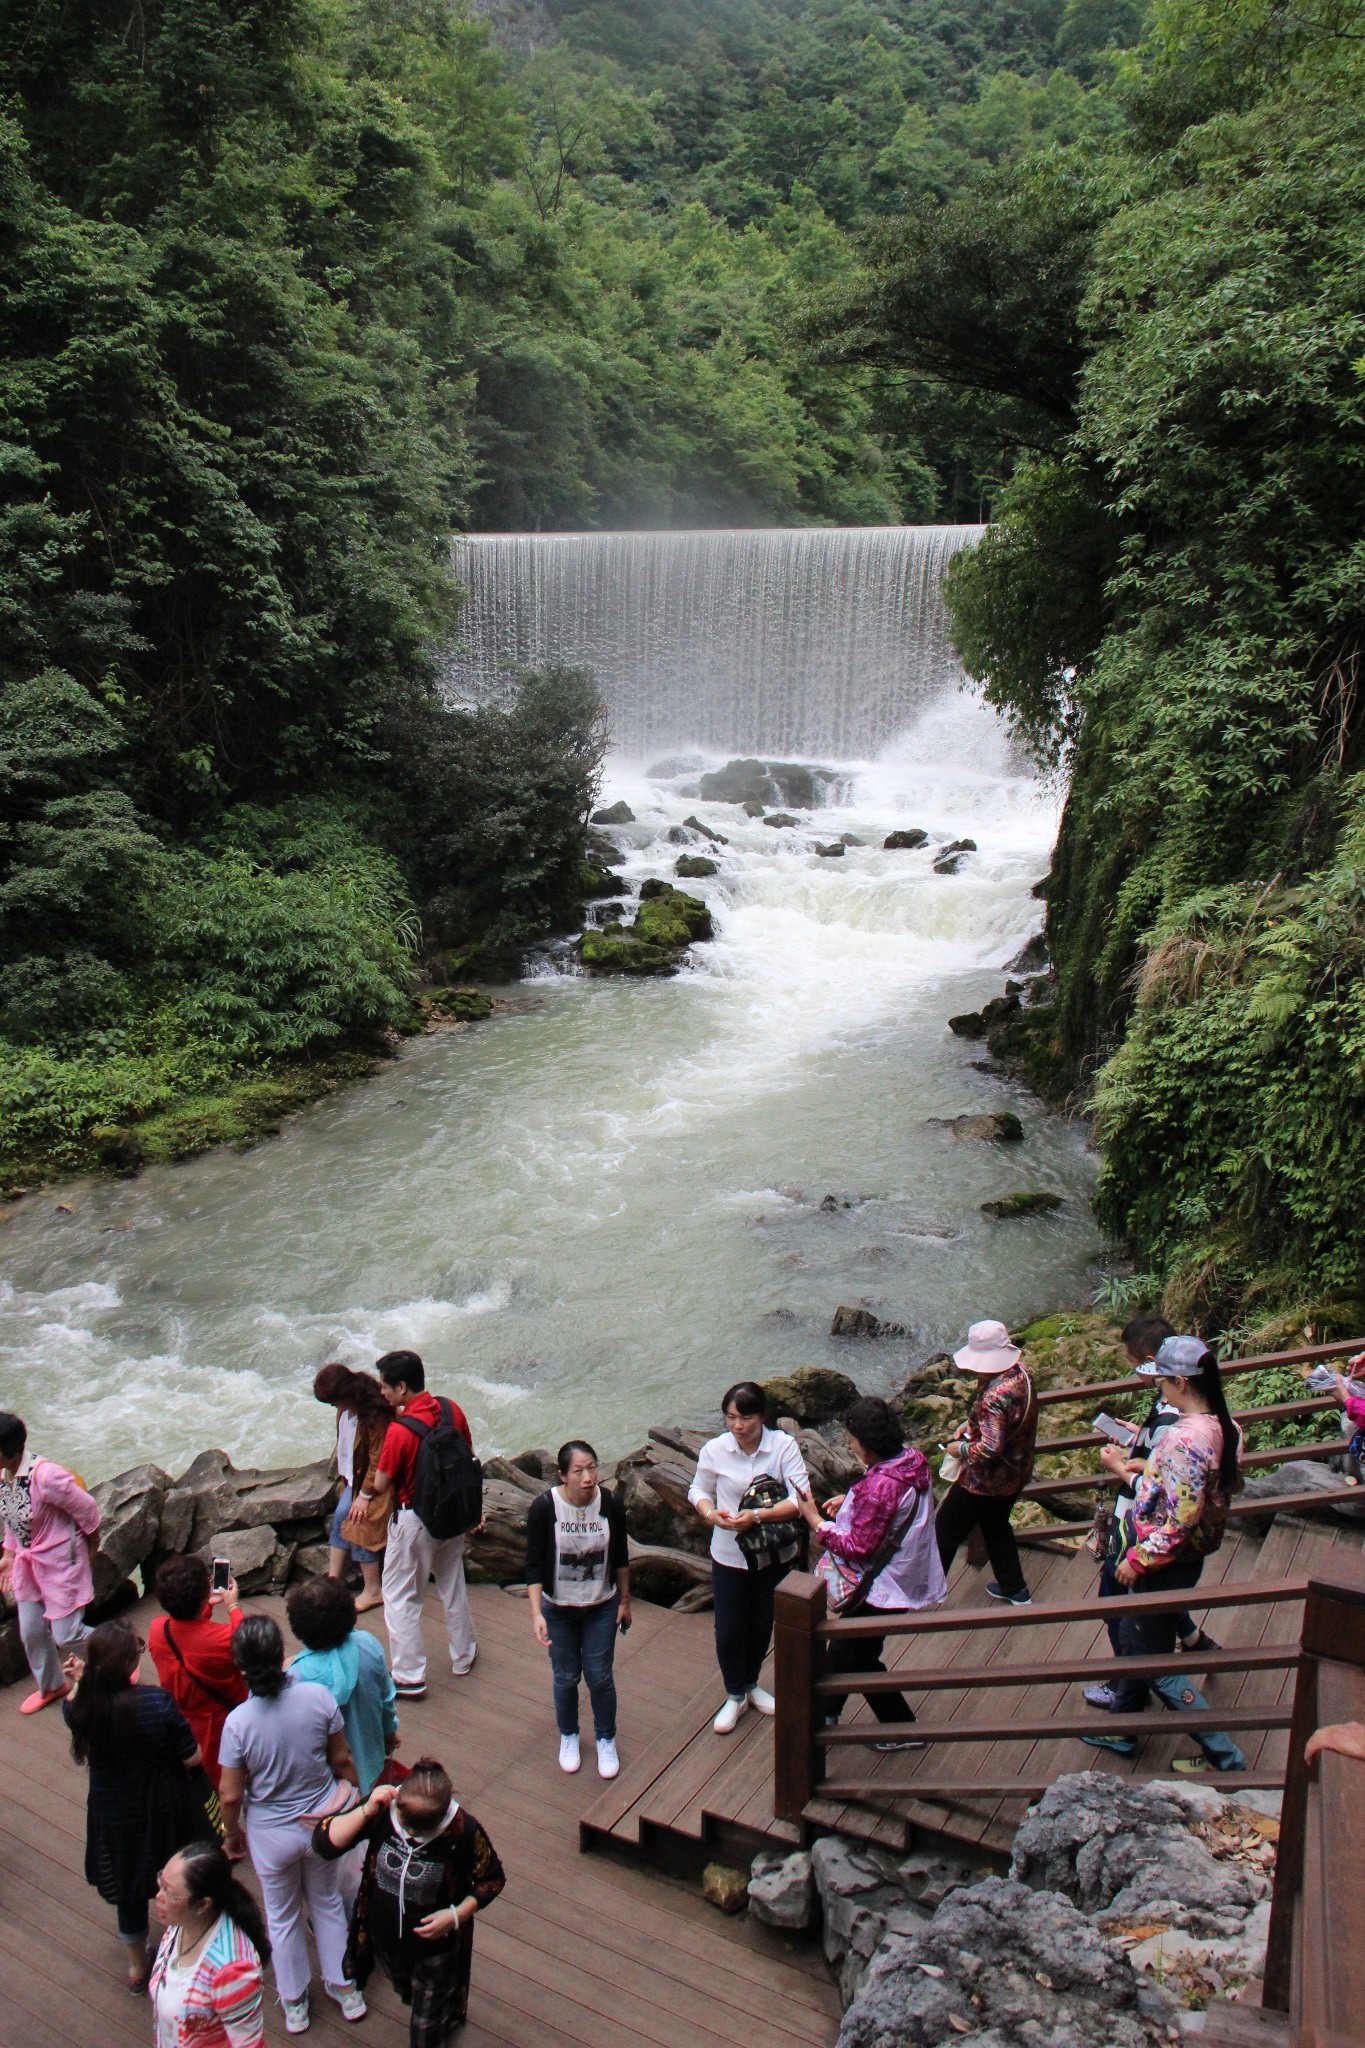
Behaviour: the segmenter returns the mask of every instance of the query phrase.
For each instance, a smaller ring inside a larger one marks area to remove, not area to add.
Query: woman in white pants
[[[342,1810],[354,1801],[355,1770],[335,1700],[324,1686],[295,1678],[285,1670],[281,1630],[270,1617],[257,1615],[244,1620],[232,1638],[233,1655],[249,1687],[249,1698],[227,1716],[220,1744],[221,1802],[230,1857],[249,1852],[260,1881],[287,2032],[295,2034],[308,2030],[310,1969],[306,1922],[311,1921],[325,1988],[349,2020],[363,2020],[367,2008],[358,1987],[344,1975],[348,1929],[339,1866],[319,1858],[311,1847],[313,1826],[320,1814]],[[246,1803],[245,1834],[240,1823],[244,1798]]]

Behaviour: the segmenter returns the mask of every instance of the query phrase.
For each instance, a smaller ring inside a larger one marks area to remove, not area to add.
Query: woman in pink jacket
[[[17,1603],[22,1643],[38,1689],[20,1704],[20,1713],[34,1713],[65,1696],[68,1689],[62,1673],[62,1657],[78,1651],[90,1633],[82,1616],[93,1594],[92,1563],[101,1519],[93,1497],[60,1464],[26,1453],[27,1427],[17,1415],[0,1411],[0,1517],[4,1527],[0,1590]]]

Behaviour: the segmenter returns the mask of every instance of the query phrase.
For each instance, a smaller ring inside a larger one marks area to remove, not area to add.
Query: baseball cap
[[[1187,1335],[1176,1335],[1166,1339],[1159,1348],[1153,1360],[1143,1362],[1135,1368],[1137,1375],[1154,1378],[1191,1377],[1198,1373],[1206,1359],[1210,1356],[1209,1347],[1199,1338]]]

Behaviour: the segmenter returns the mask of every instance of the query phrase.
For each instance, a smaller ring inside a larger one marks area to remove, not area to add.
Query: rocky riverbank
[[[238,1469],[221,1448],[204,1450],[176,1477],[154,1463],[142,1464],[90,1488],[102,1511],[91,1617],[117,1611],[149,1586],[163,1557],[189,1552],[229,1558],[241,1593],[280,1593],[298,1579],[327,1572],[327,1526],[340,1489],[334,1458],[278,1470]],[[646,1443],[602,1467],[603,1480],[617,1489],[626,1507],[634,1590],[642,1598],[689,1612],[711,1604],[706,1535],[686,1502],[699,1450],[709,1431],[661,1426],[650,1430]],[[526,1519],[531,1500],[557,1477],[552,1451],[535,1447],[510,1458],[493,1457],[484,1462],[485,1527],[468,1542],[467,1565],[471,1581],[515,1585],[524,1577]],[[851,1379],[836,1370],[809,1368],[766,1383],[778,1424],[798,1440],[819,1496],[844,1490],[858,1471],[839,1417],[859,1390]],[[27,1673],[13,1606],[0,1600],[0,1683],[12,1683]]]

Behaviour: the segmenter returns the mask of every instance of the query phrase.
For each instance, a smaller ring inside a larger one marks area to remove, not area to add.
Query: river
[[[1001,991],[1001,969],[1041,921],[1030,887],[1047,868],[1055,806],[1013,759],[992,714],[953,688],[932,698],[875,760],[845,763],[838,805],[785,832],[686,794],[688,779],[651,780],[639,762],[610,761],[604,800],[626,797],[638,820],[617,833],[631,878],[669,873],[680,849],[663,835],[693,811],[727,836],[717,877],[688,885],[712,904],[717,934],[675,979],[592,983],[549,952],[490,1022],[414,1040],[372,1080],[306,1111],[257,1147],[29,1198],[5,1226],[0,1308],[0,1400],[26,1414],[34,1442],[96,1479],[149,1457],[174,1469],[211,1443],[244,1462],[283,1464],[325,1452],[331,1433],[308,1388],[317,1365],[406,1345],[424,1353],[433,1383],[465,1404],[485,1453],[586,1435],[608,1456],[639,1441],[650,1422],[709,1419],[727,1381],[831,1361],[878,1390],[979,1316],[1017,1317],[1085,1295],[1100,1240],[1087,1203],[1095,1166],[1082,1132],[977,1064],[983,1048],[949,1035],[945,1019]],[[885,833],[906,824],[979,842],[958,875],[934,876],[930,851],[883,852]],[[1021,1147],[961,1141],[928,1119],[1014,1107],[1028,1130]],[[862,1303],[912,1329],[908,1340],[856,1345],[827,1336],[838,1303]],[[993,1223],[977,1205],[1019,1187],[1055,1190],[1065,1205],[1051,1217]],[[835,861],[816,858],[811,843],[849,832],[866,842]]]

